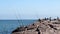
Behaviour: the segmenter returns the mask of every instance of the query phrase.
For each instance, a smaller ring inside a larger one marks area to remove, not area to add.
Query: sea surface
[[[36,20],[0,20],[0,34],[12,34],[10,33],[18,27],[23,26],[24,26],[34,23]]]

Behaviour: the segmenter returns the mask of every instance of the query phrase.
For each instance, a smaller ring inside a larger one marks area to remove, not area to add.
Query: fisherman
[[[41,24],[41,19],[39,19],[38,20]]]
[[[57,17],[57,20],[59,20],[59,17]]]
[[[51,22],[51,17],[49,19]]]

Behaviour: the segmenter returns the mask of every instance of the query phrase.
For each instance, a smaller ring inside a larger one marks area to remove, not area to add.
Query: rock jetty
[[[60,34],[60,19],[58,17],[55,19],[51,19],[51,17],[49,18],[39,19],[35,22],[34,23],[27,26],[18,27],[18,28],[13,31],[12,30],[12,34]]]

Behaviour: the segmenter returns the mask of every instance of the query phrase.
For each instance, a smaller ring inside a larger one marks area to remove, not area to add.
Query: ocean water
[[[23,25],[26,26],[26,25],[31,24],[35,21],[37,20],[0,20],[0,34],[11,34],[12,31],[18,27]]]

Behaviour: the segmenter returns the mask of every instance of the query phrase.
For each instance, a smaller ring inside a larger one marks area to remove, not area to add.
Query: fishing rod
[[[20,22],[18,18],[17,11],[16,10],[18,9],[15,9],[15,15],[17,19],[19,26],[20,24]]]
[[[21,16],[20,16],[20,12],[16,9],[17,11],[16,11],[16,17],[18,21],[18,23],[20,26],[23,26],[22,19],[21,22],[20,21],[19,17],[21,18]],[[21,23],[22,23],[22,24]]]

